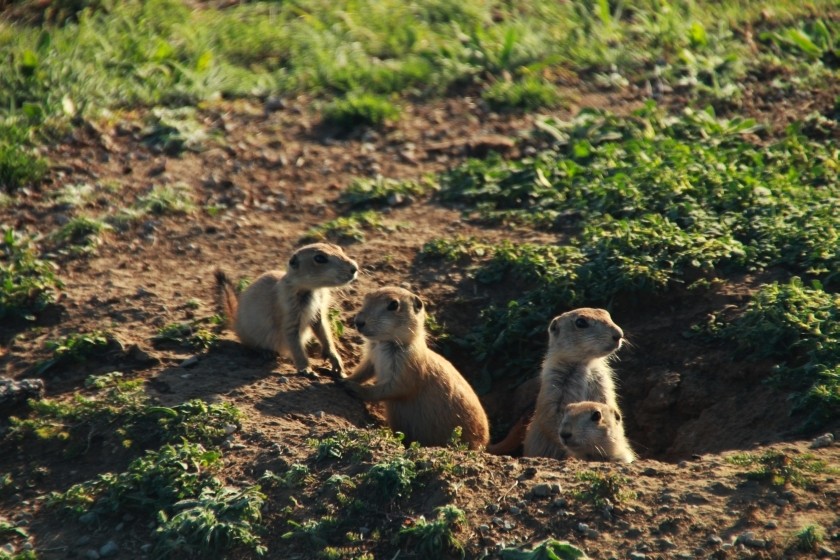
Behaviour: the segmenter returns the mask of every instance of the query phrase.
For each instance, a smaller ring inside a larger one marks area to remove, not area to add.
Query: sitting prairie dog
[[[578,459],[596,461],[611,461],[631,463],[636,457],[626,438],[619,410],[613,406],[598,402],[585,401],[568,404],[564,409],[560,427],[560,437],[569,455]]]
[[[297,249],[289,261],[287,271],[272,270],[261,275],[238,296],[230,280],[220,269],[215,272],[217,284],[229,327],[233,329],[242,343],[248,346],[273,351],[280,355],[291,355],[298,372],[312,374],[305,348],[314,333],[321,345],[323,358],[329,360],[334,373],[343,374],[343,365],[334,345],[328,319],[330,288],[342,286],[356,278],[359,266],[338,246],[326,243],[315,243]]]
[[[385,412],[387,421],[392,430],[404,433],[408,442],[416,441],[425,446],[442,446],[447,444],[455,428],[461,427],[463,440],[472,449],[483,449],[489,441],[489,427],[486,413],[473,389],[452,364],[427,346],[425,327],[425,312],[423,303],[418,296],[402,288],[386,287],[367,294],[361,310],[354,319],[355,326],[367,340],[363,359],[352,375],[345,379],[345,385],[350,391],[364,400],[385,401]],[[371,384],[362,384],[371,378],[375,381]]]
[[[617,409],[613,373],[608,363],[609,357],[622,346],[623,332],[612,320],[608,312],[602,309],[580,308],[563,314],[553,319],[549,327],[549,343],[540,378],[540,389],[534,414],[526,434],[524,445],[524,455],[550,457],[561,459],[566,456],[560,436],[560,423],[565,405],[576,402],[593,401],[607,404]]]

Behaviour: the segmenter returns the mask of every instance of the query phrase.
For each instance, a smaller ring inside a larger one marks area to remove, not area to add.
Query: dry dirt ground
[[[225,205],[216,217],[199,210],[187,216],[155,216],[126,231],[108,232],[93,256],[56,258],[64,285],[56,311],[33,330],[10,324],[0,326],[0,362],[5,376],[24,378],[30,366],[50,356],[43,343],[74,333],[106,329],[123,344],[109,359],[53,371],[46,376],[47,395],[57,399],[77,391],[86,375],[120,370],[146,379],[149,393],[167,405],[195,398],[230,401],[245,412],[244,425],[225,456],[227,480],[253,482],[267,467],[304,458],[310,451],[304,442],[344,427],[367,427],[379,422],[376,409],[363,406],[325,376],[315,380],[296,375],[289,359],[277,359],[244,349],[228,331],[217,346],[184,364],[194,354],[176,347],[155,347],[150,340],[162,325],[215,314],[213,270],[220,266],[236,279],[281,267],[309,228],[342,214],[336,198],[352,178],[377,174],[396,179],[422,178],[496,146],[514,157],[529,147],[533,116],[489,114],[478,102],[457,98],[407,106],[400,122],[379,131],[364,131],[342,138],[321,127],[312,102],[288,98],[282,106],[254,101],[222,101],[201,109],[200,121],[217,136],[200,151],[173,157],[152,151],[141,140],[141,114],[121,114],[110,123],[83,126],[44,152],[52,164],[48,181],[19,195],[1,211],[3,223],[24,231],[48,233],[67,221],[67,210],[55,204],[50,194],[69,183],[118,184],[117,194],[103,189],[91,210],[95,213],[115,212],[155,185],[183,183],[191,188],[196,206]],[[689,327],[725,304],[742,302],[766,277],[733,278],[717,291],[701,297],[677,292],[655,301],[616,301],[611,314],[632,341],[616,364],[628,434],[641,458],[630,467],[490,456],[464,457],[467,475],[421,495],[416,511],[427,514],[450,498],[467,513],[468,528],[459,535],[467,544],[467,557],[491,556],[504,544],[535,542],[549,536],[573,542],[594,558],[769,558],[812,557],[815,553],[790,550],[793,533],[811,523],[825,527],[824,556],[837,557],[840,552],[840,474],[816,474],[810,487],[776,487],[743,478],[744,469],[724,460],[735,452],[777,450],[794,457],[807,453],[840,467],[840,446],[808,450],[813,434],[798,434],[786,397],[755,381],[771,365],[735,362],[725,349],[710,348],[684,336]],[[366,241],[344,247],[362,266],[365,274],[335,297],[346,325],[366,292],[382,285],[402,285],[420,293],[451,336],[462,335],[491,295],[455,267],[419,262],[417,253],[428,239],[461,235],[488,240],[559,242],[557,238],[514,229],[489,229],[462,220],[458,209],[444,206],[430,196],[386,209],[384,220],[398,226],[387,234],[368,232]],[[28,449],[0,453],[0,469],[32,485],[0,502],[0,516],[26,521],[41,559],[78,557],[114,538],[121,545],[117,558],[138,558],[149,528],[131,520],[92,528],[50,515],[35,497],[125,465],[124,457],[96,449],[69,465],[55,451]],[[571,495],[585,485],[573,475],[583,469],[624,474],[635,497],[611,509],[578,503]],[[279,496],[271,495],[264,512],[269,558],[310,558],[315,554],[300,543],[281,539]],[[563,119],[585,105],[625,112],[642,102],[636,95],[577,92],[571,105],[556,112]],[[482,397],[493,423],[495,441],[509,422],[510,389],[501,383]],[[338,343],[347,368],[357,363],[362,339],[349,327]],[[755,103],[754,116],[785,122],[792,115]],[[377,551],[376,558],[418,557],[385,543]],[[559,483],[559,492],[540,497],[531,490],[541,482]],[[474,367],[465,356],[452,355],[453,362],[469,378]],[[498,136],[516,141],[512,148]]]

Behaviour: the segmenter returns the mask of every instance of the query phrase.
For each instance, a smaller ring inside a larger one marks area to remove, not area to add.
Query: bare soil
[[[45,376],[49,398],[70,397],[88,374],[123,371],[147,380],[147,391],[166,405],[197,398],[231,402],[246,412],[244,426],[225,455],[225,477],[232,482],[254,482],[266,468],[307,457],[306,441],[345,427],[370,427],[382,422],[375,406],[365,407],[324,375],[315,380],[296,375],[290,361],[247,350],[228,331],[211,351],[195,355],[182,347],[152,345],[152,338],[162,325],[215,314],[213,270],[220,266],[234,277],[254,278],[265,270],[281,267],[309,228],[343,214],[336,198],[354,177],[380,174],[393,179],[419,179],[496,148],[513,158],[538,145],[530,136],[534,115],[489,113],[480,102],[463,97],[406,105],[401,120],[378,131],[362,130],[343,136],[320,125],[315,103],[303,98],[263,104],[257,100],[218,101],[200,110],[200,121],[216,136],[201,151],[169,156],[142,143],[142,112],[118,114],[112,122],[82,125],[43,153],[53,165],[47,182],[17,194],[12,205],[0,209],[3,223],[31,233],[54,231],[69,218],[68,209],[55,204],[51,195],[64,185],[82,183],[117,185],[115,192],[103,190],[89,211],[94,214],[114,213],[156,185],[184,183],[194,192],[196,206],[227,206],[216,217],[200,210],[185,216],[151,216],[125,231],[110,231],[92,256],[53,255],[65,286],[57,304],[33,329],[17,323],[0,325],[0,362],[5,377],[26,378],[32,366],[50,355],[43,343],[74,333],[107,329],[122,343],[107,359],[52,371]],[[470,474],[420,494],[413,510],[430,518],[435,507],[451,501],[467,513],[468,528],[461,533],[470,559],[493,554],[505,543],[536,542],[548,536],[570,540],[594,558],[627,558],[632,551],[653,558],[805,558],[817,553],[790,550],[793,534],[807,524],[821,524],[828,534],[823,555],[836,557],[840,548],[840,486],[836,474],[815,474],[810,487],[776,487],[743,478],[744,469],[724,460],[735,452],[777,450],[796,457],[806,453],[840,467],[840,446],[808,450],[813,434],[799,431],[803,418],[793,413],[787,396],[760,382],[772,364],[737,362],[731,351],[684,335],[711,312],[743,303],[757,286],[773,278],[773,273],[731,278],[708,294],[675,290],[664,297],[615,301],[611,313],[633,344],[622,350],[616,366],[628,435],[641,458],[629,467],[492,456],[464,457]],[[365,270],[360,279],[335,296],[347,329],[337,344],[348,369],[358,361],[362,339],[348,325],[365,292],[384,285],[403,285],[422,295],[451,336],[464,334],[484,303],[501,297],[453,266],[438,270],[416,258],[425,241],[441,237],[474,236],[491,243],[503,240],[555,243],[563,239],[514,228],[488,228],[464,221],[460,212],[429,196],[385,209],[384,221],[397,227],[389,233],[368,233],[364,242],[345,245]],[[80,557],[113,538],[120,544],[116,558],[142,558],[148,520],[120,520],[92,528],[54,515],[37,497],[127,465],[127,455],[96,447],[71,463],[63,459],[59,449],[29,446],[0,453],[0,470],[28,483],[14,495],[0,495],[0,516],[25,522],[41,559]],[[573,476],[583,469],[623,473],[636,497],[611,509],[596,508],[571,497],[584,484]],[[267,558],[313,558],[316,551],[282,538],[282,496],[270,493],[265,513]],[[557,116],[565,119],[587,105],[625,113],[643,102],[639,93],[618,94],[578,90]],[[498,440],[512,420],[510,383],[500,382],[482,397]],[[831,100],[822,96],[785,104],[773,121],[781,124],[815,110],[828,114]],[[456,353],[449,358],[471,380],[479,365]],[[559,482],[560,494],[536,497],[530,490],[540,482]],[[374,548],[377,559],[401,556],[397,546],[384,542]],[[747,109],[762,119],[768,106],[748,97]],[[80,534],[91,538],[79,546]]]

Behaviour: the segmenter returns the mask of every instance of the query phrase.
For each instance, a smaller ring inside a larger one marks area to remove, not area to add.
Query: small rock
[[[23,543],[22,547],[21,547],[23,551],[30,551],[34,549],[34,546],[32,542],[27,541]]]
[[[499,517],[495,517],[492,519],[492,523],[500,527],[504,526],[504,522],[505,523],[503,519]]]
[[[521,509],[519,507],[515,506],[510,506],[508,509],[509,513],[514,514],[512,515],[517,515],[521,513]]]
[[[99,560],[100,558],[100,553],[95,550],[91,549],[87,551],[86,552],[84,557],[90,560]]]
[[[489,532],[490,528],[490,526],[486,524],[482,524],[478,526],[478,528],[479,532],[483,534]]]
[[[814,439],[810,444],[810,448],[814,449],[828,447],[834,443],[835,439],[833,433],[827,433]]]
[[[120,548],[116,541],[111,540],[103,544],[99,549],[99,555],[103,558],[107,558],[110,556],[115,556],[119,552]]]
[[[836,554],[835,550],[834,550],[829,547],[824,545],[820,545],[817,550],[817,555],[820,557],[836,558]]]
[[[645,560],[647,556],[643,553],[633,551],[635,552],[630,552],[629,556],[630,560]]]
[[[576,530],[582,533],[585,533],[589,528],[588,524],[582,523],[583,522],[577,524]]]
[[[558,508],[562,508],[566,506],[567,505],[567,501],[563,498],[556,498],[552,503],[552,507]]]
[[[559,494],[561,491],[561,485],[556,482],[552,482],[554,483],[549,483],[549,489],[551,494],[554,495]]]
[[[315,412],[315,416],[319,419],[323,419],[325,417],[325,413],[323,410]]]
[[[670,550],[678,547],[673,541],[668,539],[659,539],[657,543],[659,547],[663,550]]]
[[[148,543],[141,545],[140,550],[141,552],[146,553],[150,552],[152,548],[152,545]]]
[[[226,435],[230,435],[237,431],[238,428],[239,427],[233,424],[227,424],[223,426],[223,430],[225,434]]]
[[[770,520],[765,524],[765,528],[770,529],[774,529],[778,528],[778,524],[775,520]]]
[[[498,512],[499,508],[498,504],[492,503],[488,505],[487,504],[486,511],[489,513],[494,513]]]
[[[589,528],[584,532],[584,536],[591,539],[595,539],[599,537],[600,533],[595,529]]]
[[[639,537],[642,535],[642,531],[640,529],[636,528],[630,528],[623,534],[628,538],[634,539]]]
[[[708,544],[719,546],[723,544],[723,539],[717,535],[711,535],[708,539]]]
[[[10,557],[14,556],[16,552],[16,550],[15,546],[11,543],[7,543],[0,547],[0,552],[4,553],[3,554],[3,555],[7,555]]]
[[[115,526],[115,531],[118,532],[122,531],[124,528],[124,523],[119,523],[119,524]]]
[[[782,498],[777,498],[773,500],[774,504],[780,507],[783,507],[788,505],[791,503],[787,500]]]
[[[541,484],[537,484],[531,488],[531,495],[539,497],[548,497],[551,493],[551,489],[549,484],[543,483],[539,483]]]
[[[764,539],[756,538],[754,532],[750,531],[746,531],[739,536],[736,540],[736,544],[742,544],[745,546],[753,548],[765,548],[766,542]]]
[[[75,545],[80,547],[89,544],[92,538],[88,535],[84,535],[80,537],[80,538],[76,540]]]
[[[96,514],[92,512],[87,512],[79,517],[79,521],[83,524],[91,524],[96,522],[97,518]]]
[[[290,381],[284,376],[278,376],[277,381],[278,379],[278,383],[282,384],[286,384]]]

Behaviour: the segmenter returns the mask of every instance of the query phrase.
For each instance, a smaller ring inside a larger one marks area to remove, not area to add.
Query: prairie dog
[[[636,458],[626,438],[619,410],[610,405],[589,401],[584,401],[570,404],[565,407],[560,426],[560,437],[569,455],[579,459],[597,461],[612,461],[630,463]]]
[[[580,308],[555,317],[549,325],[549,344],[540,377],[540,389],[533,418],[527,430],[524,445],[524,456],[543,456],[561,459],[566,456],[559,433],[564,406],[573,402],[592,401],[604,403],[617,409],[614,382],[614,374],[608,363],[609,357],[622,346],[624,332],[612,321],[608,312],[602,309]]]
[[[352,375],[345,379],[347,389],[364,400],[385,401],[385,412],[387,421],[392,430],[404,433],[409,442],[416,441],[425,446],[446,446],[456,426],[462,428],[462,440],[472,449],[483,449],[489,441],[489,427],[486,413],[473,389],[452,364],[427,346],[425,327],[425,311],[422,299],[403,288],[386,287],[367,294],[361,309],[354,319],[355,326],[366,339],[364,357]],[[373,377],[373,384],[362,384]]]
[[[297,249],[290,258],[286,272],[275,270],[266,272],[260,276],[238,296],[230,280],[220,269],[215,272],[217,284],[229,327],[233,329],[242,343],[248,346],[273,351],[280,355],[291,355],[297,371],[312,374],[305,348],[313,333],[321,345],[323,358],[329,360],[334,373],[343,374],[343,365],[335,347],[327,320],[330,300],[330,288],[344,285],[355,279],[358,271],[358,264],[348,257],[340,247],[326,243],[315,243]]]

